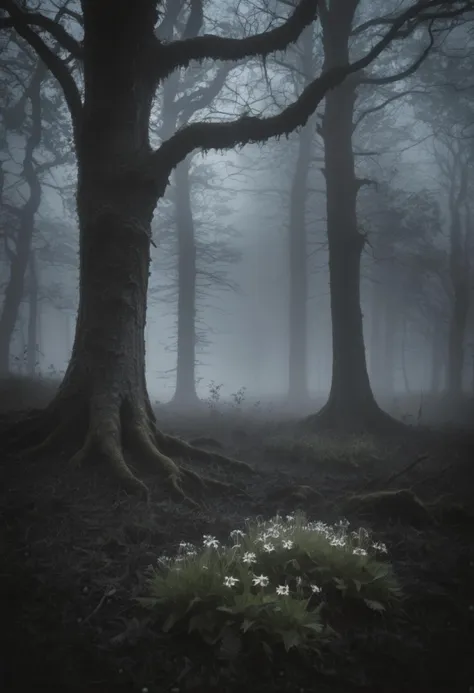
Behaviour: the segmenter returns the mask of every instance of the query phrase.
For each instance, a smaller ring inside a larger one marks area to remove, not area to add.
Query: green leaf
[[[225,627],[221,635],[221,639],[220,654],[223,658],[231,660],[236,659],[240,652],[242,647],[242,641],[240,637],[233,628]]]
[[[386,610],[384,605],[378,601],[369,599],[364,599],[364,601],[368,608],[376,612],[380,613],[385,611]]]
[[[180,615],[175,612],[171,612],[165,621],[162,627],[162,631],[166,633],[170,631],[173,627],[180,619]]]
[[[192,609],[196,604],[201,602],[203,601],[201,597],[196,596],[190,601],[188,606],[186,610],[186,614],[187,613],[192,610]]]
[[[311,622],[313,623],[308,623],[304,624],[304,627],[313,631],[317,633],[322,633],[324,629],[324,627],[323,623],[319,622]]]
[[[247,619],[244,619],[241,625],[241,630],[245,633],[252,627],[255,622],[255,621]]]
[[[361,590],[362,584],[359,580],[353,579],[353,582],[355,586],[357,592],[360,592]]]
[[[301,643],[301,637],[297,630],[288,630],[281,632],[281,634],[285,649],[287,652],[293,647],[298,647]]]

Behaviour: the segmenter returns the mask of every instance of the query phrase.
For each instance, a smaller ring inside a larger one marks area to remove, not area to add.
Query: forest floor
[[[398,439],[341,439],[316,438],[302,442],[288,422],[236,414],[184,418],[159,410],[163,428],[188,440],[206,435],[222,443],[224,453],[253,464],[257,473],[250,477],[231,470],[206,468],[206,472],[244,488],[246,496],[215,497],[199,512],[169,501],[166,491],[153,477],[143,477],[153,493],[150,505],[118,493],[98,470],[67,471],[62,455],[23,462],[2,436],[19,409],[38,406],[51,395],[51,386],[19,380],[0,384],[0,480],[1,544],[0,591],[2,599],[0,674],[3,691],[129,692],[236,691],[301,693],[305,691],[385,693],[431,691],[468,693],[474,690],[474,446],[472,434],[452,427],[420,428]],[[384,544],[407,597],[403,616],[391,621],[382,615],[377,625],[366,629],[343,623],[339,645],[321,661],[302,660],[291,652],[266,665],[247,661],[231,676],[198,640],[178,638],[160,631],[133,598],[144,594],[146,568],[164,553],[173,554],[179,541],[200,543],[205,533],[226,541],[230,531],[242,527],[245,518],[291,512],[301,507],[310,519],[332,522],[346,516],[354,525],[371,528]],[[410,488],[422,502],[419,506],[408,493],[380,500],[348,501],[354,493]],[[413,462],[414,466],[391,483],[386,480]]]

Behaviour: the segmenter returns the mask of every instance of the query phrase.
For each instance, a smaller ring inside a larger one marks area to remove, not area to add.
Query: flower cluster
[[[264,631],[270,639],[283,641],[285,647],[305,647],[327,638],[331,630],[330,612],[332,604],[342,596],[362,600],[373,612],[379,612],[401,592],[389,565],[381,562],[377,556],[388,552],[384,544],[372,541],[370,534],[364,527],[350,532],[348,520],[343,519],[333,526],[320,521],[310,522],[301,512],[281,518],[246,520],[246,529],[235,529],[230,534],[230,545],[209,534],[203,536],[201,548],[182,540],[176,557],[161,556],[150,580],[150,596],[139,600],[146,606],[159,609],[165,614],[163,629],[168,630],[180,623],[187,623],[189,630],[202,630],[203,637],[218,641],[227,627],[236,627],[238,632]]]

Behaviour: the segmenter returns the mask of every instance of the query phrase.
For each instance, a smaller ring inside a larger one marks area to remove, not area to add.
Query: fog
[[[459,59],[461,51],[472,61],[470,32],[462,24],[446,34],[443,59],[430,55],[416,72],[389,85],[360,85],[353,116],[354,128],[352,140],[356,174],[361,183],[358,198],[358,228],[366,240],[361,263],[361,303],[366,353],[372,388],[379,397],[441,392],[448,387],[450,328],[453,322],[453,214],[460,211],[462,256],[472,270],[474,246],[469,195],[453,205],[460,184],[451,166],[467,166],[468,188],[472,197],[472,139],[469,134],[472,90]],[[191,200],[197,255],[196,294],[196,392],[205,401],[212,384],[222,385],[221,396],[226,399],[244,387],[248,401],[284,399],[289,389],[291,274],[289,256],[292,222],[290,208],[301,131],[284,138],[225,152],[194,153],[191,157]],[[78,296],[78,234],[74,200],[75,157],[63,156],[65,163],[48,168],[41,176],[41,202],[35,217],[33,242],[39,291],[36,324],[36,375],[61,375],[66,369],[73,345]],[[324,101],[310,120],[312,149],[303,196],[305,228],[307,287],[303,311],[307,318],[307,388],[312,398],[325,400],[330,390],[333,358],[328,259],[324,149],[321,125],[324,112]],[[178,289],[176,213],[186,202],[176,194],[174,177],[155,213],[146,336],[146,364],[148,387],[152,398],[166,403],[175,393]],[[195,119],[228,119],[242,114],[243,105],[250,113],[273,113],[302,90],[304,81],[298,84],[297,67],[304,48],[301,40],[285,59],[248,62],[231,71],[222,90],[211,105],[191,116]],[[2,120],[3,218],[29,198],[23,167],[30,118],[26,109],[21,127]],[[10,346],[10,371],[25,372],[27,363],[29,300],[27,280]],[[472,278],[468,289],[469,305],[462,336],[462,389],[471,395],[474,381]],[[418,40],[408,39],[377,61],[373,73],[382,76],[407,64],[416,50]],[[69,128],[62,98],[53,80],[47,79],[42,97],[60,105],[60,123],[47,128],[60,131],[62,155]],[[11,112],[22,97],[21,85],[7,72],[5,61],[1,79],[8,92],[6,105]],[[6,241],[0,257],[2,291],[6,292],[10,279],[10,257]],[[204,67],[176,91],[184,95],[209,79]],[[50,132],[38,148],[36,162],[49,162],[54,148]],[[165,118],[158,98],[150,137],[159,139]],[[315,67],[322,62],[320,27],[312,35],[312,53]],[[450,87],[463,89],[462,108],[453,108]],[[15,64],[19,50],[4,45],[5,60]],[[52,123],[51,109],[45,107],[43,118]],[[361,39],[353,51],[364,50]],[[460,131],[464,139],[457,153]]]

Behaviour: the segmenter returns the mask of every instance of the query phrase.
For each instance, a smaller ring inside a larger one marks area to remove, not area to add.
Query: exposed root
[[[233,484],[213,479],[177,464],[171,456],[212,463],[223,464],[251,473],[252,467],[246,463],[195,447],[179,439],[161,432],[156,428],[154,414],[150,407],[133,406],[128,401],[119,405],[106,395],[93,398],[90,405],[87,428],[78,417],[66,416],[53,427],[41,426],[48,432],[42,442],[22,452],[22,456],[35,457],[54,450],[69,442],[73,434],[85,430],[82,446],[71,457],[70,464],[75,467],[91,462],[104,464],[123,489],[130,493],[148,498],[148,488],[136,475],[125,459],[124,451],[129,454],[134,465],[162,475],[173,499],[195,507],[199,507],[193,496],[204,497],[208,490],[215,489],[221,492],[240,492]],[[51,410],[46,410],[44,421],[50,423],[58,418],[51,415]]]
[[[232,466],[239,470],[250,472],[254,472],[250,464],[223,455],[219,453],[208,451],[190,444],[178,438],[158,431],[155,435],[157,444],[160,448],[164,448],[168,455],[189,459],[193,459],[200,462],[214,463],[219,465]]]

